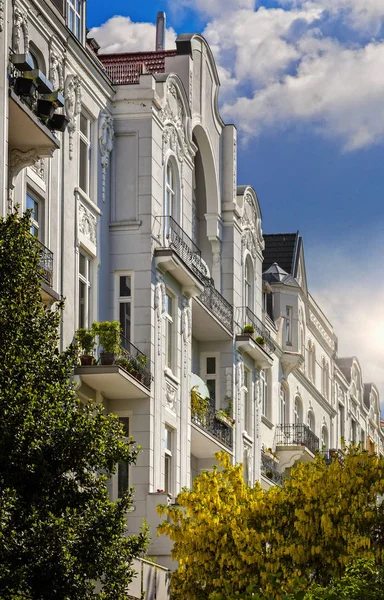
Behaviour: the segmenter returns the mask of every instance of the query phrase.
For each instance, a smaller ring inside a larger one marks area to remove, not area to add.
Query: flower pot
[[[112,365],[114,362],[115,358],[115,354],[111,352],[106,352],[104,351],[100,353],[100,359],[101,365]]]
[[[80,357],[80,361],[82,366],[90,366],[94,365],[95,359],[93,356],[87,355],[83,355],[81,356]]]
[[[44,119],[51,119],[55,111],[55,107],[53,103],[51,101],[39,99],[37,103],[37,111],[40,117]]]

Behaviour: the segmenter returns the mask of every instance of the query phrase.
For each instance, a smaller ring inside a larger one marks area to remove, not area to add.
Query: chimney
[[[165,50],[165,33],[166,17],[165,12],[161,11],[157,12],[156,31],[156,50]]]

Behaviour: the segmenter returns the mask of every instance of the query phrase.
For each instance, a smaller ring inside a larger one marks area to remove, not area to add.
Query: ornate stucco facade
[[[118,320],[122,326],[122,362],[109,365],[79,366],[74,376],[80,398],[93,398],[118,415],[142,449],[136,466],[128,473],[118,471],[109,485],[113,499],[128,482],[135,487],[135,509],[129,516],[130,530],[136,532],[145,516],[152,527],[153,541],[149,552],[164,565],[171,567],[169,541],[155,536],[157,503],[173,502],[182,486],[188,486],[201,469],[211,468],[216,451],[224,450],[244,466],[244,475],[250,484],[259,479],[265,488],[280,483],[297,460],[313,460],[315,451],[341,451],[343,441],[361,443],[369,452],[384,452],[378,392],[374,384],[366,384],[357,358],[339,358],[334,329],[307,289],[303,245],[299,234],[263,235],[259,202],[254,189],[237,181],[237,142],[235,125],[223,123],[218,107],[219,79],[211,50],[201,35],[179,35],[175,50],[100,56],[95,40],[85,40],[85,2],[74,3],[69,0],[11,0],[0,2],[0,51],[2,60],[0,137],[5,159],[0,175],[2,215],[16,206],[33,209],[34,234],[41,241],[44,272],[42,295],[47,304],[65,296],[66,302],[60,342],[64,348],[79,327],[90,327],[93,321]],[[210,398],[205,416],[191,413],[191,388]],[[43,100],[53,103],[54,114],[46,115]]]

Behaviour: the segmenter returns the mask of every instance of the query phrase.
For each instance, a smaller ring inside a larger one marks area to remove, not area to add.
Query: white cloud
[[[156,26],[152,23],[140,23],[132,22],[129,17],[118,16],[114,16],[99,27],[92,28],[90,32],[90,37],[95,37],[101,48],[100,53],[112,53],[142,51],[148,51],[155,50],[156,32]],[[170,49],[175,47],[176,32],[171,28],[166,28],[165,45],[166,49]]]
[[[311,281],[310,290],[332,324],[339,341],[339,356],[356,356],[361,364],[364,383],[374,382],[379,389],[381,404],[384,408],[384,318],[383,314],[384,296],[384,282],[378,273],[377,266],[381,264],[384,247],[384,242],[373,235],[373,239],[368,240],[358,259],[353,261],[347,260],[350,255],[356,256],[356,239],[350,239],[348,243],[338,248],[321,247],[310,248],[307,254],[307,268]]]
[[[255,0],[168,0],[168,5],[172,13],[176,13],[181,10],[185,9],[189,9],[199,13],[206,17],[214,17],[226,15],[241,10],[253,10],[255,6]]]

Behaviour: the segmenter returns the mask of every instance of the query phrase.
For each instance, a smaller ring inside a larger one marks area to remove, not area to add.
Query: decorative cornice
[[[337,412],[325,399],[310,380],[306,377],[302,371],[298,370],[293,374],[301,384],[309,391],[312,396],[329,415],[333,417],[336,416]]]

